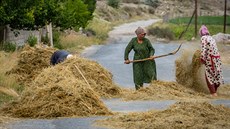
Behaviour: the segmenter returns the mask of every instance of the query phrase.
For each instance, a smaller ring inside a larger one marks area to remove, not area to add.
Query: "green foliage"
[[[199,24],[202,25],[200,24],[211,25],[223,25],[224,21],[224,17],[222,16],[201,16],[199,17],[198,18],[198,22],[197,20],[198,24]],[[190,17],[181,17],[183,18],[178,18],[169,20],[169,23],[180,24],[185,24],[189,23],[190,19]],[[230,25],[230,20],[227,20],[227,25]],[[230,19],[230,16],[227,16],[227,19]],[[193,25],[194,23],[194,18],[192,21]]]
[[[115,8],[119,8],[120,0],[107,0],[107,4],[112,7]]]
[[[84,28],[88,24],[88,20],[92,19],[93,15],[92,15],[96,7],[96,1],[94,0],[39,0],[1,0],[0,3],[0,26],[4,26],[9,24],[11,28],[16,29],[37,29],[42,27],[52,22],[53,26],[56,27],[60,27],[61,29],[74,28],[72,27],[78,28],[82,27]]]
[[[55,20],[55,17],[59,16],[58,8],[61,6],[55,2],[59,2],[59,0],[42,0],[33,8],[35,8],[34,11],[34,15],[35,19],[34,24],[36,27],[36,28],[40,28],[46,25]]]
[[[91,19],[91,15],[87,8],[87,6],[80,0],[67,0],[61,7],[59,11],[60,12],[59,16],[57,16],[53,23],[55,24],[53,25],[59,26],[63,29],[73,28],[78,28],[82,27],[85,28],[88,23],[88,20]]]
[[[168,28],[163,28],[156,27],[148,29],[149,34],[155,36],[159,37],[160,38],[166,38],[170,40],[173,40],[174,39],[174,35],[172,31]]]
[[[93,14],[94,10],[95,12],[96,6],[96,0],[82,0],[84,3],[85,4],[87,5],[88,11],[91,13],[89,14]]]
[[[16,49],[16,44],[11,42],[7,42],[3,43],[0,47],[0,50],[3,50],[7,52],[14,52]]]
[[[38,0],[30,1],[32,0],[20,0],[14,1],[16,0],[2,0],[0,5],[1,13],[3,13],[3,16],[0,16],[0,21],[1,26],[4,26],[8,24],[13,28],[20,28],[18,29],[24,28],[28,28],[32,26],[34,26],[34,23],[33,8],[35,4]]]
[[[37,37],[33,36],[35,35],[30,35],[27,40],[28,44],[32,47],[36,45],[34,44],[37,44]]]
[[[208,28],[211,35],[217,34],[218,33],[223,32],[223,16],[202,16],[198,18],[198,31],[202,24],[205,24]],[[178,39],[181,33],[185,30],[188,23],[190,19],[191,18],[177,18],[169,21],[168,27],[172,30],[176,38]],[[195,28],[194,24],[191,24],[186,32],[183,34],[182,39],[191,40],[193,36],[194,38],[195,36]],[[230,20],[227,20],[227,24],[228,24],[227,28],[230,27]],[[226,29],[226,33],[230,33],[230,29]],[[227,18],[230,19],[229,15]]]

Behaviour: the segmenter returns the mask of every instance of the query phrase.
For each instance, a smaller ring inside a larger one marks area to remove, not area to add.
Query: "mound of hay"
[[[35,77],[42,71],[42,69],[46,68],[50,66],[50,58],[55,50],[54,48],[49,47],[45,47],[38,45],[34,47],[26,46],[25,46],[19,56],[18,64],[11,70],[6,73],[9,74],[14,74],[19,83],[26,85],[36,78]]]
[[[35,80],[31,84],[32,86],[26,88],[22,95],[20,99],[9,104],[4,106],[0,111],[4,113],[14,117],[42,118],[64,117],[77,116],[105,115],[112,114],[110,112],[99,98],[97,94],[91,87],[87,85],[83,79],[77,78],[73,71],[73,67],[67,62],[62,64],[51,67],[43,70],[43,72],[37,76]]]
[[[220,105],[215,106],[206,102],[177,102],[177,103],[173,105],[168,109],[161,111],[152,111],[141,113],[134,113],[119,115],[108,118],[104,120],[99,120],[97,121],[97,125],[105,127],[109,127],[131,129],[138,129],[142,128],[147,129],[183,129],[187,128],[196,129],[226,129],[230,128],[230,108],[225,107]]]
[[[109,98],[114,97],[118,97],[120,96],[122,91],[120,87],[113,83],[112,76],[112,74],[107,70],[101,66],[101,65],[94,61],[89,60],[75,56],[76,57],[67,60],[61,64],[59,64],[63,67],[70,67],[72,71],[76,78],[80,79],[85,81],[85,83],[89,83],[90,87],[102,97]]]
[[[193,90],[189,88],[185,87],[181,85],[176,82],[170,82],[158,81],[154,81],[147,87],[145,87],[133,92],[127,91],[126,90],[126,94],[124,90],[123,100],[169,100],[188,99],[192,99],[190,98],[197,99],[203,99],[207,97],[204,94],[196,92]]]
[[[208,93],[208,91],[205,80],[205,76],[204,65],[203,67],[200,61],[200,50],[196,50],[194,54],[193,55],[192,60],[190,54],[192,53],[188,52],[184,52],[182,56],[175,61],[176,67],[176,80],[178,83],[183,85],[194,89],[194,90],[203,92]]]

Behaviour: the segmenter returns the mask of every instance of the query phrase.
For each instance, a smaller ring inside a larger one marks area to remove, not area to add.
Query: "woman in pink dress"
[[[210,35],[208,30],[206,26],[204,25],[202,25],[199,31],[199,33],[201,37],[201,61],[205,66],[205,76],[207,84],[207,85],[212,96],[217,96],[217,90],[220,85],[224,83],[222,74],[222,70],[221,65],[222,65],[219,52],[215,41]]]

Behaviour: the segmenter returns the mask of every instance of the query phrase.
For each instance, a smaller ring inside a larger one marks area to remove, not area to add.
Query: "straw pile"
[[[115,97],[119,97],[121,94],[122,90],[117,85],[113,83],[112,76],[112,75],[108,70],[104,69],[101,65],[94,61],[89,60],[75,56],[76,57],[67,60],[62,64],[60,65],[66,66],[64,67],[68,66],[72,69],[71,70],[77,79],[83,80],[90,85],[90,87],[102,97],[107,98]]]
[[[190,88],[192,88],[197,91],[205,92],[207,93],[208,91],[206,85],[204,74],[204,66],[201,64],[200,59],[200,50],[196,50],[194,54],[193,55],[192,60],[190,56],[192,54],[189,52],[184,52],[180,58],[179,58],[175,61],[176,67],[176,81],[180,84],[181,84]]]
[[[26,88],[22,95],[20,99],[9,104],[4,106],[1,110],[4,113],[14,117],[42,118],[64,117],[77,116],[105,115],[112,114],[105,106],[95,91],[91,87],[87,85],[83,79],[76,78],[72,70],[70,65],[65,63],[54,66],[56,67],[51,67],[43,70],[41,74],[39,74],[36,78],[31,84],[31,86]]]
[[[50,66],[50,58],[53,53],[55,50],[54,48],[39,46],[41,45],[34,46],[36,47],[25,46],[19,56],[18,64],[11,70],[6,73],[9,74],[13,74],[16,78],[20,84],[28,85],[31,81],[35,79],[35,78],[42,70],[42,69],[46,68]]]
[[[79,57],[75,57],[75,58],[68,60],[65,61],[65,63],[62,63],[63,67],[70,66],[71,69],[75,76],[81,80],[84,80],[82,76],[77,69],[78,68],[79,68],[83,75],[94,90],[99,93],[100,96],[109,98],[110,97],[120,96],[121,89],[112,82],[112,74],[109,72],[96,62],[87,60]],[[32,86],[33,88],[33,84],[29,84],[42,72],[43,69],[50,67],[50,58],[53,53],[55,49],[49,47],[45,47],[45,48],[40,46],[32,47],[26,46],[20,55],[18,65],[10,71],[7,73],[12,74],[14,74],[19,82],[27,86]]]
[[[117,128],[128,129],[138,129],[142,128],[147,129],[183,129],[187,128],[196,129],[229,129],[230,127],[230,108],[225,107],[220,105],[215,105],[215,106],[209,103],[205,102],[177,102],[177,103],[173,105],[168,109],[161,111],[152,111],[141,113],[134,113],[119,115],[108,118],[104,120],[99,120],[97,121],[97,125],[119,129]]]
[[[201,93],[199,93],[187,87],[185,87],[181,85],[176,82],[155,81],[154,81],[147,87],[145,87],[133,92],[127,91],[126,92],[124,91],[123,99],[126,100],[173,100],[192,99],[204,99],[209,97]]]
[[[88,60],[75,56],[73,58],[65,60],[65,61],[57,65],[43,69],[39,75],[37,75],[35,79],[29,83],[19,99],[13,102],[6,105],[1,109],[4,113],[14,117],[44,118],[79,116],[104,115],[112,114],[103,103],[100,99],[100,97],[113,97],[121,95],[121,89],[112,82],[112,76],[110,72],[109,72],[94,61]]]

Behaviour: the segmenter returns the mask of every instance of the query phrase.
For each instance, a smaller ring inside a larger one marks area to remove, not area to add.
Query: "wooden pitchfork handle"
[[[163,57],[176,54],[178,52],[182,45],[182,43],[181,43],[178,48],[174,51],[170,53],[162,55],[156,56],[155,56],[152,58],[146,58],[138,60],[131,60],[130,63],[141,62],[149,60],[153,60],[154,59]]]

